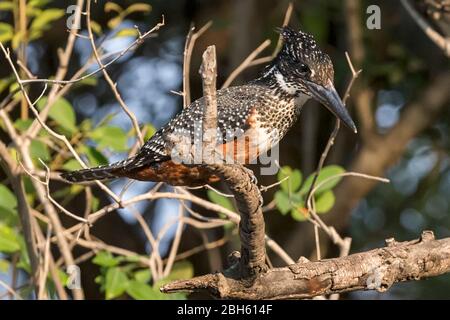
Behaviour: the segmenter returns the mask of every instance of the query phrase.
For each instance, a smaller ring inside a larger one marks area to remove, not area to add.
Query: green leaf
[[[8,2],[2,1],[4,2],[0,2],[0,10],[5,10],[3,11],[12,10],[13,8],[13,4],[12,2]]]
[[[90,146],[81,145],[80,148],[80,153],[86,155],[89,161],[89,163],[93,166],[98,166],[103,165],[108,163],[108,161],[104,155],[99,151],[95,148]]]
[[[39,158],[45,162],[50,160],[50,153],[48,149],[48,146],[42,142],[37,140],[32,140],[30,144],[30,155],[31,157],[37,164],[41,165],[39,161],[38,160]]]
[[[115,37],[134,37],[138,36],[138,31],[134,28],[126,28],[121,30],[115,34]]]
[[[301,185],[302,180],[302,176],[301,172],[297,169],[292,170],[289,166],[283,166],[279,171],[277,176],[278,180],[278,181],[282,181],[284,178],[289,177],[289,178],[281,183],[281,189],[287,192],[296,192]],[[290,185],[290,190],[289,188]]]
[[[51,22],[52,22],[64,16],[65,12],[65,10],[52,8],[53,9],[47,9],[42,11],[32,22],[30,28],[32,32],[37,32],[43,30],[48,30],[50,27]]]
[[[76,83],[78,87],[79,86],[85,85],[90,86],[96,86],[98,83],[98,79],[94,77],[91,76],[91,77],[84,78],[84,79]]]
[[[300,207],[296,207],[291,210],[291,216],[294,220],[301,221],[306,221],[309,215],[309,214],[306,208]]]
[[[0,22],[0,42],[5,43],[9,41],[13,38],[14,34],[14,31],[12,26],[6,23]]]
[[[22,31],[17,31],[19,32],[15,32],[12,39],[12,47],[14,50],[18,48],[19,44],[21,43],[24,38],[25,33]]]
[[[23,132],[27,130],[32,123],[34,121],[31,119],[17,119],[14,123],[14,127],[18,130]]]
[[[161,293],[152,287],[144,283],[135,280],[131,280],[128,285],[126,291],[131,297],[137,300],[156,300],[160,298]]]
[[[81,165],[79,163],[76,159],[69,159],[68,161],[63,164],[62,168],[67,171],[73,171],[77,170],[82,169]]]
[[[233,205],[230,199],[229,198],[219,194],[216,192],[212,190],[208,190],[207,193],[207,195],[210,201],[223,207],[229,210],[233,211],[234,209]]]
[[[98,143],[98,148],[101,149],[106,148],[110,148],[115,151],[122,152],[128,150],[127,143],[127,138],[125,132],[121,128],[114,126],[102,126],[97,128],[93,131],[87,134],[93,140]]]
[[[278,190],[275,194],[274,198],[276,202],[277,207],[281,214],[285,215],[286,214],[290,211],[292,207],[290,201],[289,202],[289,197],[287,193],[281,190]]]
[[[10,210],[15,212],[17,207],[17,200],[14,194],[5,186],[1,184],[0,185],[0,207],[2,207]]]
[[[344,173],[346,171],[342,167],[335,165],[331,165],[323,168],[320,173],[316,182],[315,186],[317,186],[324,181],[330,178],[330,180],[329,180],[316,190],[316,195],[329,190],[336,186],[342,178],[342,177],[331,178],[331,177]],[[313,180],[313,174],[307,178],[300,191],[300,194],[304,195],[308,192]]]
[[[104,277],[101,275],[99,275],[95,277],[94,282],[97,284],[102,284],[104,280]]]
[[[67,273],[60,269],[57,269],[58,277],[60,281],[64,286],[68,284],[69,279],[69,275]]]
[[[105,283],[105,287],[106,299],[110,300],[119,296],[123,294],[127,287],[128,283],[128,279],[125,273],[118,267],[112,267],[107,270],[106,274]]]
[[[121,15],[119,15],[111,19],[107,22],[107,24],[110,29],[114,29],[116,27],[121,23],[123,19]]]
[[[3,224],[0,224],[0,252],[12,253],[20,250],[20,245],[19,240],[17,235],[13,229]]]
[[[13,97],[14,100],[20,100],[22,97],[22,92],[20,90],[18,91],[15,90],[20,89],[20,85],[16,82],[12,82],[9,88],[9,92],[11,93],[15,91],[17,91],[16,92]]]
[[[117,266],[119,262],[118,261],[110,252],[106,251],[99,251],[96,255],[92,260],[93,263],[104,267],[112,267]]]
[[[28,4],[29,6],[34,7],[42,7],[46,5],[52,1],[50,0],[31,0]]]
[[[17,238],[20,248],[20,259],[18,265],[18,267],[23,269],[24,270],[29,273],[31,273],[31,266],[27,248],[24,238],[21,234],[17,234]]]
[[[315,208],[317,213],[325,213],[329,211],[333,206],[335,202],[335,197],[333,191],[329,190],[325,192],[324,192],[318,196],[317,200],[315,202]]]
[[[183,293],[165,294],[160,292],[159,288],[173,281],[169,278],[165,278],[158,281],[154,283],[153,288],[156,296],[155,296],[154,300],[186,300],[186,295],[187,294]]]
[[[12,77],[8,77],[6,78],[0,79],[0,93],[7,89],[11,84],[14,81]]]
[[[146,129],[145,137],[144,138],[146,141],[152,137],[156,132],[157,131],[155,127],[151,124],[146,124],[144,127],[144,129]]]
[[[134,277],[136,281],[143,283],[148,283],[151,279],[151,273],[150,269],[146,268],[148,269],[142,269],[135,272],[134,273]]]
[[[9,261],[4,259],[0,259],[0,272],[6,273],[7,272],[8,272],[10,265]]]
[[[102,28],[100,24],[92,20],[91,21],[91,27],[92,31],[98,35],[100,35],[102,32]]]
[[[124,10],[119,5],[113,2],[107,2],[104,7],[104,11],[107,12],[114,11],[118,13],[120,13]]]
[[[98,198],[93,196],[92,199],[92,211],[94,212],[98,210],[100,203],[100,202]]]
[[[12,226],[16,225],[18,221],[17,209],[14,209],[0,205],[0,221],[2,221],[6,224]]]
[[[79,128],[82,133],[86,133],[91,131],[93,127],[92,122],[90,119],[85,119],[79,124]]]
[[[133,262],[135,263],[140,261],[140,256],[138,255],[134,255],[130,256],[124,256],[121,258],[125,261],[129,262]]]
[[[125,12],[126,12],[125,16],[134,12],[142,12],[146,13],[150,12],[152,8],[151,5],[144,3],[135,3],[126,8]]]
[[[193,267],[191,263],[186,260],[182,260],[184,261],[176,262],[173,266],[171,272],[167,278],[165,279],[171,280],[190,279],[193,277],[194,273]]]
[[[54,120],[57,124],[67,131],[72,134],[77,131],[76,122],[76,116],[71,104],[64,98],[60,98],[56,101],[55,101],[49,112],[49,117]],[[37,106],[39,110],[42,110],[47,103],[47,97],[43,97],[38,101]]]

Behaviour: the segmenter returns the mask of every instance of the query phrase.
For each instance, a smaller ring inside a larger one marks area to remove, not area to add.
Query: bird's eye
[[[301,64],[298,69],[299,69],[300,74],[301,73],[305,73],[303,74],[309,73],[310,69],[309,68],[306,64]]]

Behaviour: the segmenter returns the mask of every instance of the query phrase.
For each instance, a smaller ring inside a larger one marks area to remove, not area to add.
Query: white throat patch
[[[278,71],[275,73],[275,77],[277,82],[283,90],[289,94],[294,95],[295,95],[297,91],[296,88],[288,84],[285,80],[282,74]]]

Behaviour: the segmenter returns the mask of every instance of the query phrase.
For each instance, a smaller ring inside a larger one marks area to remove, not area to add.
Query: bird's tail
[[[126,165],[130,159],[126,159],[128,160],[118,162],[111,164],[92,168],[77,170],[77,171],[61,173],[61,177],[66,180],[74,183],[90,181],[97,180],[105,180],[120,177],[120,173]]]

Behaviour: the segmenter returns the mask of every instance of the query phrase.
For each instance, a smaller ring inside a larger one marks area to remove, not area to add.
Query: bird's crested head
[[[310,81],[325,86],[330,82],[334,83],[334,70],[332,62],[329,56],[319,48],[313,36],[303,31],[296,31],[288,27],[281,28],[281,34],[283,41],[283,45],[276,59],[277,66],[287,83],[292,83],[293,86],[301,84],[305,81]]]
[[[356,133],[356,127],[341,100],[334,87],[334,71],[333,64],[329,56],[319,48],[313,36],[303,31],[296,31],[289,27],[283,27],[280,31],[283,41],[283,46],[271,66],[271,71],[275,77],[278,87],[286,93],[292,95],[298,95],[303,94],[311,97],[318,101],[324,105],[347,125],[351,129]]]

